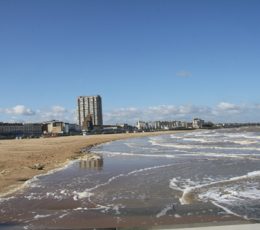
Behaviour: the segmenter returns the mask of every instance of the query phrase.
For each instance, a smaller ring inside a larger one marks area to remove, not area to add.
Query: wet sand
[[[0,196],[5,196],[15,191],[23,185],[25,181],[30,180],[34,175],[44,174],[53,169],[61,167],[68,163],[69,161],[77,158],[83,155],[81,149],[94,146],[95,145],[111,141],[122,139],[137,137],[156,135],[178,132],[179,131],[166,131],[164,132],[138,133],[120,134],[93,135],[89,136],[73,136],[49,138],[32,139],[12,140],[0,140]],[[43,169],[36,169],[41,168]]]

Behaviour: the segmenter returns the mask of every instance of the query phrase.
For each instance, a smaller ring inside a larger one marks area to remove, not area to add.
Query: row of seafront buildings
[[[232,127],[232,124],[224,125],[226,124],[216,125],[210,122],[205,122],[202,119],[196,118],[191,122],[179,121],[153,121],[149,122],[141,121],[137,122],[136,126],[126,125],[128,124],[107,125],[103,125],[102,104],[102,97],[98,95],[96,96],[79,96],[77,100],[77,104],[78,124],[72,124],[61,121],[54,120],[40,123],[6,123],[0,122],[0,138],[30,137],[51,136],[82,134],[93,133],[91,134],[100,133],[117,133],[130,132],[153,131],[163,130],[186,129],[214,128],[223,127]]]
[[[96,96],[82,96],[78,97],[78,119],[80,127],[85,131],[98,130],[102,130],[103,132],[110,129],[115,129],[113,130],[119,129],[123,131],[143,131],[162,130],[183,129],[202,128],[204,125],[204,120],[197,118],[193,119],[193,122],[171,121],[156,121],[150,122],[138,121],[135,127],[130,127],[129,125],[103,126],[102,109],[102,98],[98,95]]]
[[[78,114],[78,118],[79,124],[73,124],[61,121],[54,120],[45,122],[37,123],[17,123],[19,122],[14,123],[0,122],[0,138],[18,138],[29,137],[52,136],[67,135],[80,134],[83,129],[91,130],[95,126],[102,127],[103,123],[102,112],[102,103],[101,98],[98,94],[97,96],[91,96],[87,97],[83,96],[78,97],[78,109],[77,107]]]
[[[179,121],[162,121],[146,122],[138,121],[136,126],[132,126],[127,124],[107,125],[103,125],[102,104],[102,100],[101,96],[97,95],[98,96],[79,96],[77,100],[77,104],[78,124],[72,124],[61,121],[54,120],[40,123],[6,123],[0,122],[0,138],[14,138],[33,137],[48,136],[71,135],[83,133],[83,134],[92,133],[115,133],[149,131],[163,130],[182,129],[202,128],[204,121],[200,119],[194,119],[192,123]]]
[[[70,135],[79,134],[81,130],[78,124],[72,124],[60,121],[53,120],[51,121],[40,123],[8,123],[0,122],[0,138],[14,138],[31,137],[49,136]]]
[[[136,125],[136,126],[138,130],[150,131],[163,130],[185,129],[199,129],[205,127],[205,125],[209,125],[209,123],[205,123],[204,120],[198,118],[194,118],[192,122],[180,121],[150,121],[152,122],[138,121]]]

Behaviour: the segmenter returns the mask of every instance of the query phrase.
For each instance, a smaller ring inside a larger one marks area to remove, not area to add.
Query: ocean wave
[[[129,156],[146,157],[156,157],[169,158],[173,158],[177,157],[171,154],[153,154],[137,153],[120,152],[101,151],[96,151],[96,153],[103,154],[105,154],[107,156]]]
[[[235,154],[233,153],[223,153],[205,152],[197,152],[187,151],[181,150],[182,154],[178,154],[179,157],[184,156],[182,157],[192,156],[190,157],[203,156],[207,157],[222,158],[234,158],[241,159],[256,160],[260,160],[260,156],[259,154],[249,153],[248,154],[242,153]]]
[[[232,209],[226,206],[230,206],[239,205],[238,201],[241,203],[255,200],[259,202],[260,196],[260,186],[259,188],[260,171],[252,171],[244,175],[230,178],[229,179],[219,180],[207,183],[194,182],[189,179],[183,180],[180,178],[174,178],[170,180],[169,187],[175,190],[182,191],[182,196],[178,199],[182,205],[191,204],[197,200],[205,202],[211,202],[225,211],[244,218],[249,218],[243,214],[239,214],[230,210]]]
[[[77,192],[75,191],[72,193],[77,194],[81,194],[81,196],[78,196],[78,199],[89,198],[94,195],[93,191],[101,187],[102,187],[106,186],[110,184],[115,180],[122,177],[127,177],[131,175],[137,174],[143,172],[158,169],[172,166],[175,164],[167,164],[165,165],[161,165],[144,168],[131,171],[131,172],[124,174],[123,173],[112,177],[107,180],[106,182],[95,185],[94,187],[88,188],[81,192]]]
[[[144,157],[164,158],[170,158],[185,157],[189,156],[193,157],[198,156],[212,157],[219,158],[217,157],[226,158],[232,158],[243,159],[256,160],[260,160],[260,154],[254,153],[231,153],[211,152],[201,152],[203,151],[198,152],[190,151],[186,151],[182,149],[183,150],[175,150],[170,154],[158,154],[136,153],[122,152],[102,151],[95,151],[96,153],[103,154],[107,156],[115,156]]]
[[[229,146],[231,147],[225,146],[226,147],[215,146],[211,146],[197,145],[193,145],[185,143],[184,144],[170,143],[161,143],[154,141],[150,140],[149,142],[153,145],[164,147],[179,149],[212,149],[229,150],[245,150],[256,151],[260,151],[260,147],[247,147],[239,146],[235,147]]]

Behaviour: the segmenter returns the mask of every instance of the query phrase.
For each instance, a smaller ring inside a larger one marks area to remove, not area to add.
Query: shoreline
[[[233,224],[237,225],[253,223],[251,220],[246,220],[241,217],[229,213],[217,214],[222,212],[223,208],[210,203],[210,205],[198,205],[193,207],[194,215],[185,215],[187,209],[183,208],[178,208],[177,214],[173,215],[176,211],[174,207],[173,212],[166,216],[167,211],[162,215],[156,218],[151,219],[150,214],[146,215],[146,206],[142,211],[138,209],[138,216],[132,214],[136,211],[130,209],[130,215],[123,215],[119,217],[110,213],[104,215],[94,210],[86,213],[80,211],[69,216],[63,219],[66,213],[58,217],[57,222],[49,227],[61,227],[66,226],[74,228],[75,224],[73,220],[78,220],[76,227],[86,227],[85,225],[92,227],[105,227],[109,226],[114,227],[147,227],[155,229],[160,228],[169,228],[203,227],[215,225],[228,225]],[[52,158],[52,163],[46,166],[53,169],[45,170],[33,170],[39,172],[21,184],[13,184],[15,190],[7,191],[4,198],[0,198],[0,202],[6,200],[3,205],[16,205],[16,199],[27,193],[26,189],[30,189],[31,184],[38,180],[44,179],[46,175],[49,175],[61,170],[61,174],[65,170],[70,169],[71,165],[78,161],[78,159],[87,158],[94,154],[93,147],[101,144],[119,140],[134,138],[144,138],[144,137],[176,134],[180,131],[172,131],[168,132],[160,132],[146,133],[126,134],[104,135],[62,137],[37,140],[32,139],[23,141],[17,140],[6,142],[0,140],[0,167],[3,160],[1,157],[3,147],[10,150],[4,154],[19,153],[24,157],[28,156],[23,152],[30,147],[35,151],[41,149],[42,150],[41,154],[51,154],[52,151],[59,155],[65,151],[63,158],[54,158],[60,160],[65,159],[65,161],[56,163]],[[74,204],[70,203],[66,199],[65,206],[49,204],[39,204],[45,211],[44,207],[53,210],[66,207],[69,210],[78,210]],[[31,218],[35,219],[35,223],[44,225],[48,223],[52,215],[48,213],[45,218],[43,212],[36,213]],[[8,213],[3,217],[3,221],[12,220]],[[35,204],[33,200],[28,203],[34,212]],[[52,188],[52,185],[56,186],[50,178],[49,184]],[[21,207],[25,206],[28,201],[24,203],[21,198]],[[203,210],[211,210],[209,214],[204,214]],[[119,160],[118,162],[113,162],[113,167],[120,164]],[[73,169],[72,172],[70,179],[75,176]],[[196,216],[194,210],[200,210]],[[155,211],[158,206],[156,204],[151,208],[155,207]],[[12,158],[13,162],[17,162],[15,158]],[[20,177],[25,175],[20,172]],[[27,161],[27,163],[32,163],[32,161]],[[39,221],[37,216],[41,216]],[[78,192],[82,193],[80,188]],[[161,214],[165,208],[160,211]],[[17,214],[14,211],[14,216]],[[84,218],[81,217],[84,213]],[[44,148],[41,148],[43,144]],[[25,216],[27,219],[29,216]]]
[[[48,174],[62,169],[71,162],[79,158],[89,152],[94,146],[105,143],[118,140],[133,138],[152,136],[172,134],[180,132],[192,132],[190,131],[178,131],[174,130],[172,131],[149,132],[139,133],[107,134],[83,136],[73,136],[63,137],[16,140],[0,140],[0,198],[7,197],[20,190],[25,188],[29,184],[32,179],[39,176]]]

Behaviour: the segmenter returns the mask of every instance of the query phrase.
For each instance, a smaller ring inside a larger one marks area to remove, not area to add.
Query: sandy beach
[[[120,134],[93,135],[89,136],[73,136],[49,138],[32,139],[12,140],[0,140],[0,196],[5,196],[13,192],[27,181],[36,175],[43,174],[53,169],[58,168],[64,165],[69,161],[77,158],[83,155],[81,151],[82,148],[89,147],[106,142],[122,139],[145,136],[165,134],[174,132],[175,131],[167,132],[138,133]],[[36,166],[41,166],[43,169],[37,169]]]

